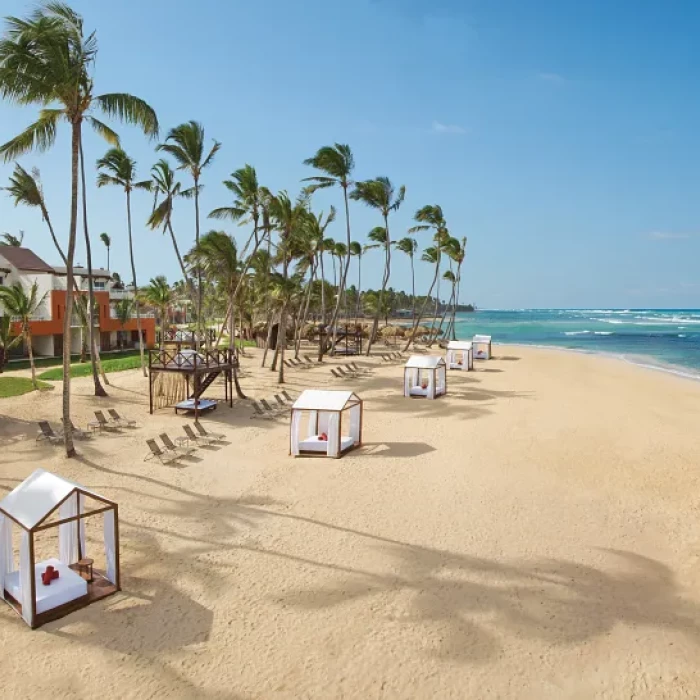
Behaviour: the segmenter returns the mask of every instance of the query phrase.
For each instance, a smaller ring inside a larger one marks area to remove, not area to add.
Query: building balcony
[[[154,312],[150,311],[143,311],[139,314],[142,319],[147,318],[155,318]],[[109,315],[110,319],[118,320],[119,316],[116,309],[110,307],[110,313]],[[130,319],[137,319],[136,311],[132,311],[130,315]]]

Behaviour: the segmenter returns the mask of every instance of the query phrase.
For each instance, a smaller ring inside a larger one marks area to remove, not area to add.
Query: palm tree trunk
[[[410,256],[411,269],[412,281],[412,324],[415,325],[416,298],[415,293],[415,279],[414,260],[414,256],[412,253]]]
[[[82,209],[88,273],[88,311],[86,317],[89,326],[88,330],[94,391],[95,396],[102,397],[108,397],[107,393],[100,382],[97,366],[101,366],[93,316],[95,307],[94,284],[92,273],[92,264],[91,245],[88,226],[86,194],[86,187],[84,157],[82,139],[80,145],[80,160],[82,191]],[[106,377],[103,372],[104,382],[108,384]]]
[[[138,289],[137,285],[135,264],[133,250],[132,229],[130,199],[130,192],[127,188],[126,196],[127,202],[127,215],[128,231],[130,259],[132,274],[132,283],[134,290],[137,325],[137,329],[139,340],[139,347],[142,371],[145,378],[147,376],[144,353],[143,340],[141,324],[140,305],[138,299]]]
[[[110,268],[110,247],[108,244],[107,249],[107,269],[109,272]]]
[[[336,323],[339,312],[342,293],[346,284],[346,279],[344,275],[340,283],[340,287],[338,291],[338,296],[332,317],[330,323],[333,329],[332,341],[330,347],[335,347],[337,332]],[[347,185],[343,186],[345,211],[346,215],[347,253],[346,262],[349,264],[351,237],[349,210],[349,203],[347,189]],[[319,344],[319,355],[318,360],[321,361],[323,356],[327,350],[323,343]],[[346,263],[345,275],[347,275],[347,269],[350,265]]]
[[[432,293],[438,278],[439,270],[439,257],[437,265],[436,263],[435,273],[429,290],[420,310],[419,314],[414,325],[410,336],[406,344],[403,349],[403,352],[406,352],[414,341],[417,329],[419,326]]]
[[[325,287],[325,275],[323,261],[323,250],[319,254],[320,267],[321,271],[321,305],[322,325],[325,326],[326,318]]]
[[[428,347],[432,347],[437,338],[440,334],[445,320],[447,316],[448,311],[452,305],[454,300],[455,287],[453,282],[451,293],[450,300],[449,304],[445,305],[441,319],[436,331],[435,336],[429,341]]]
[[[199,337],[202,331],[202,317],[203,297],[202,274],[199,265],[197,271],[198,290],[197,291],[197,327],[198,335],[196,343],[196,349],[199,350]],[[199,200],[199,187],[198,185],[199,177],[194,177],[195,221],[196,245],[199,245],[200,235],[200,223]],[[208,348],[208,335],[205,339]]]
[[[372,344],[376,341],[378,329],[379,318],[383,308],[383,301],[390,274],[391,252],[391,243],[388,222],[388,216],[384,215],[386,238],[385,244],[386,248],[385,253],[385,268],[380,292],[378,302],[373,321],[372,329],[369,335],[368,339],[366,355],[369,356],[371,352]]]
[[[29,357],[31,373],[31,378],[34,389],[37,390],[39,389],[36,376],[36,369],[34,359],[32,344],[32,337],[30,328],[29,323],[26,323],[25,334],[25,340],[26,340]]]
[[[358,286],[356,306],[355,317],[355,324],[357,325],[360,307],[361,301],[361,266],[362,252],[358,256]]]
[[[286,343],[286,302],[282,305],[278,331],[275,360],[279,361],[278,372],[278,384],[284,384],[284,355]],[[273,370],[274,368],[274,361],[273,363]]]
[[[295,343],[295,358],[298,359],[299,357],[302,333],[307,320],[310,303],[311,292],[315,273],[315,268],[312,263],[310,270],[310,276],[306,293],[306,297],[304,301],[303,309]]]
[[[193,305],[197,303],[196,295],[192,281],[188,274],[182,257],[179,248],[172,226],[170,217],[168,216],[167,228],[170,235],[172,244],[187,288]]]
[[[71,380],[70,375],[71,341],[74,273],[73,266],[76,242],[78,199],[78,180],[79,158],[81,138],[81,122],[75,121],[72,125],[71,164],[71,200],[69,238],[67,253],[66,278],[66,300],[63,327],[63,380],[62,417],[64,436],[64,444],[67,458],[75,456],[70,409],[70,388]]]

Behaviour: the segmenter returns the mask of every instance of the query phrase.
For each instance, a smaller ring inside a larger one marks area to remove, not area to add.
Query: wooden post
[[[35,568],[34,536],[33,530],[29,530],[29,553],[30,575],[31,603],[31,627],[33,630],[36,626],[36,591]]]
[[[363,445],[362,444],[363,421],[363,402],[360,398],[360,414],[359,435],[359,446]]]
[[[121,590],[120,579],[120,549],[119,528],[118,505],[114,504],[114,537],[115,559],[116,579],[115,583],[117,590]]]
[[[77,509],[76,530],[77,539],[78,547],[78,562],[83,558],[81,538],[80,535],[80,527],[81,523],[80,514],[80,494],[76,489],[75,494],[77,505]]]
[[[154,378],[152,370],[152,355],[150,350],[149,353],[149,412],[152,416],[153,412],[153,384]]]
[[[341,457],[342,453],[341,436],[342,414],[342,411],[338,411],[338,436],[337,434],[338,442],[338,453],[336,457],[337,459]],[[346,348],[347,346],[347,340],[346,342]]]

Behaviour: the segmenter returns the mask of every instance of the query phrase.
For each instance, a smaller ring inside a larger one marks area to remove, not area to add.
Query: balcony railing
[[[114,288],[105,291],[109,291],[110,299],[133,299],[134,295],[132,290],[120,289],[112,289]]]
[[[52,321],[52,316],[50,311],[43,310],[39,310],[30,317],[30,321]],[[11,316],[11,322],[14,323],[22,322],[22,316]]]
[[[154,312],[150,311],[143,311],[139,314],[141,318],[154,318],[155,316]],[[119,315],[116,309],[110,307],[110,313],[109,315],[110,319],[119,319]],[[130,319],[137,319],[136,311],[132,311],[130,315]]]

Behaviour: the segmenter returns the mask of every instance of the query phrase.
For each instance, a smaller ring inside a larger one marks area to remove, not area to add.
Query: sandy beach
[[[34,442],[36,419],[59,420],[61,389],[0,401],[0,488],[4,494],[40,466],[87,485],[120,503],[123,592],[32,632],[8,606],[0,605],[0,643],[5,694],[14,698],[111,696],[121,698],[675,698],[700,696],[700,439],[700,384],[605,358],[561,351],[495,346],[496,360],[477,363],[474,373],[450,372],[447,397],[434,401],[402,398],[402,366],[362,357],[367,376],[347,383],[331,379],[332,360],[315,369],[288,371],[286,388],[294,395],[306,387],[352,388],[365,400],[364,447],[339,460],[289,458],[287,414],[274,421],[251,420],[251,404],[238,400],[206,417],[204,424],[225,434],[226,440],[172,466],[144,460],[145,440],[167,430],[174,438],[188,419],[165,409],[148,416],[147,381],[136,371],[112,374],[109,399],[94,399],[89,379],[74,380],[74,420],[84,427],[96,407],[115,407],[140,427],[78,443],[80,459],[64,460],[61,449]],[[248,350],[241,385],[251,398],[269,398],[278,390],[271,371],[259,369],[259,351]],[[101,529],[93,524],[87,536],[97,546]]]

